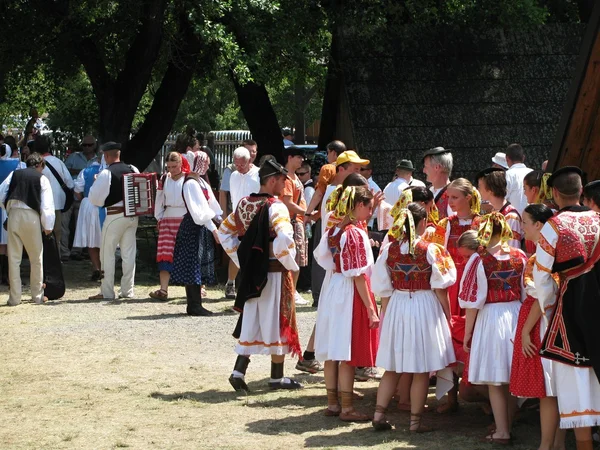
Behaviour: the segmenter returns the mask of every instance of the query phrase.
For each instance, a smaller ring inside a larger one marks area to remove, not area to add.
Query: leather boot
[[[236,391],[244,391],[249,392],[249,389],[245,381],[244,377],[246,373],[247,368],[250,362],[250,358],[248,356],[238,355],[234,367],[233,372],[229,378],[229,382]]]
[[[211,316],[213,313],[202,306],[201,291],[201,285],[186,285],[185,288],[186,292],[187,304],[187,314],[193,316]]]

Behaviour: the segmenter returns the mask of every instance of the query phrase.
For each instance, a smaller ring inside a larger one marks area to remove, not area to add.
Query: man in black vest
[[[43,288],[43,268],[42,264],[43,246],[41,230],[48,235],[52,232],[55,220],[54,202],[50,182],[42,173],[45,166],[44,158],[38,153],[33,153],[26,160],[27,169],[17,170],[10,174],[0,186],[0,200],[8,215],[7,224],[10,291],[8,305],[15,306],[21,303],[22,290],[20,272],[23,248],[27,251],[30,262],[30,280],[32,300],[36,303],[42,303],[44,299]]]
[[[122,272],[120,298],[134,298],[134,284],[136,249],[136,232],[138,224],[138,217],[124,217],[123,175],[139,171],[136,168],[120,161],[120,154],[121,144],[113,142],[107,142],[101,148],[108,167],[99,173],[89,192],[89,199],[92,204],[101,207],[106,207],[107,215],[102,228],[102,242],[100,252],[101,267],[104,272],[100,293],[89,298],[113,300],[115,296],[114,288],[115,256],[117,245],[119,245],[122,259]]]

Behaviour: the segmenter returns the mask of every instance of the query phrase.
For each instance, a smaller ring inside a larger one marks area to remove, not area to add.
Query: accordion
[[[156,195],[157,183],[157,177],[156,173],[130,173],[123,175],[123,185],[124,217],[150,215],[154,214],[154,203]]]

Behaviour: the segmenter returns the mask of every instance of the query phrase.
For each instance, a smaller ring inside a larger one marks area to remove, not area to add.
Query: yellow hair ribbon
[[[476,188],[473,188],[471,197],[470,202],[470,209],[471,213],[477,215],[480,213],[481,203],[481,198],[480,194]]]
[[[337,204],[335,212],[336,216],[340,218],[347,216],[351,216],[354,208],[354,200],[356,188],[353,186],[348,186],[343,192]]]
[[[341,184],[339,184],[330,195],[329,199],[327,201],[326,206],[326,210],[329,211],[334,211],[336,208],[341,196],[343,189]]]
[[[409,243],[409,253],[414,257],[416,232],[414,220],[412,213],[406,208],[400,211],[391,229],[389,230],[388,235],[389,235],[399,241],[407,238]],[[409,224],[409,237],[406,236],[406,223],[407,219]]]
[[[429,215],[428,214],[428,219],[432,224],[436,225],[439,223],[440,219],[439,215],[439,211],[436,204],[433,200],[431,209]]]
[[[406,209],[409,203],[413,202],[413,197],[411,189],[405,189],[401,194],[398,200],[390,212],[391,216],[395,219],[397,218],[402,209]]]
[[[512,231],[505,218],[500,212],[494,211],[482,217],[477,236],[479,243],[484,247],[488,246],[493,234],[494,225],[500,226],[501,230],[500,237],[500,241],[502,245],[506,244],[513,236]]]
[[[538,196],[536,203],[544,204],[545,202],[553,200],[552,193],[552,189],[548,186],[547,182],[552,173],[543,173],[541,181]]]

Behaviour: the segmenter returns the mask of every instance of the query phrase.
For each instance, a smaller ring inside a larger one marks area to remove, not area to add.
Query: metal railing
[[[241,146],[243,141],[252,138],[250,131],[244,130],[225,130],[223,131],[211,131],[208,135],[208,145],[212,150],[215,156],[215,164],[220,176],[222,176],[224,168],[232,162],[233,154],[234,150],[238,147]]]

